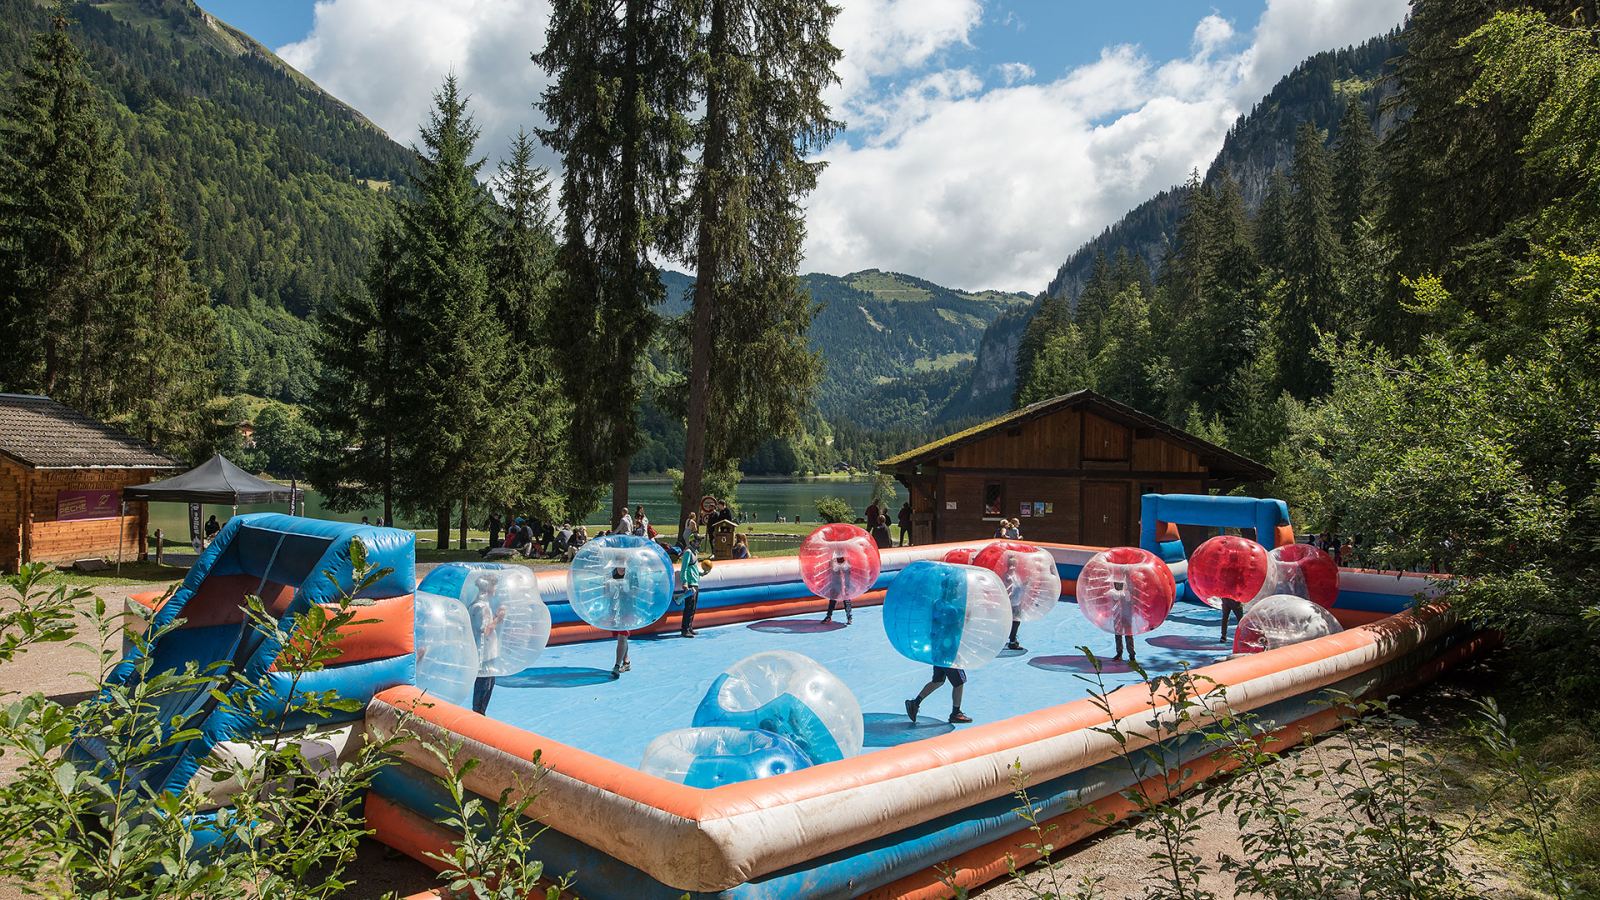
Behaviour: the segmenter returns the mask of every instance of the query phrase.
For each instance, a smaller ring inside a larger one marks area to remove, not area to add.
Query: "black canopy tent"
[[[291,503],[291,515],[305,493],[293,484],[287,486],[251,475],[219,455],[199,466],[173,478],[125,488],[122,494],[123,501],[178,502],[196,505],[205,503],[230,505],[236,514],[237,506],[284,502]]]

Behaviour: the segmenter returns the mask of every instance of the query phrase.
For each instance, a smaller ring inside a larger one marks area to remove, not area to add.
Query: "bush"
[[[836,497],[817,498],[814,503],[817,512],[822,521],[829,524],[854,521],[855,514],[853,509],[846,500]]]

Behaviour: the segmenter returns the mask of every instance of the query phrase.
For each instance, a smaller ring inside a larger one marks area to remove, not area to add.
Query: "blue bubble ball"
[[[770,777],[810,767],[814,763],[797,744],[783,736],[772,732],[725,727],[704,727],[676,730],[657,737],[646,749],[640,769],[649,774],[692,787],[709,789],[723,785]]]
[[[607,535],[586,542],[579,550],[570,565],[567,583],[568,598],[574,613],[591,626],[606,631],[634,631],[651,625],[665,614],[670,604],[673,590],[673,574],[669,557],[656,543],[645,538],[631,535]]]
[[[907,659],[936,666],[970,669],[980,667],[993,660],[1007,641],[1012,620],[1010,597],[999,578],[989,569],[920,559],[903,568],[887,590],[883,607],[883,623],[891,645]]]

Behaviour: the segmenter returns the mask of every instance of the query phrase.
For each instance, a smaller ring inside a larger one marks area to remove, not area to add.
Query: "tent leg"
[[[125,539],[125,534],[124,521],[126,513],[126,504],[122,503],[119,507],[118,528],[118,545],[117,574],[120,578],[120,573],[123,557],[123,546]]]

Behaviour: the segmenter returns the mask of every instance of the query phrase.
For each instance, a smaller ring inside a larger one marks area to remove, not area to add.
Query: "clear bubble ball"
[[[860,754],[864,740],[864,719],[857,699],[844,682],[822,665],[808,657],[791,651],[775,650],[755,654],[734,665],[716,678],[695,712],[692,723],[696,728],[718,726],[774,732],[796,743],[814,763],[820,764]]]
[[[813,762],[797,744],[783,735],[767,731],[715,726],[675,730],[659,736],[647,746],[640,769],[646,773],[692,787],[705,789],[778,775],[812,766]]]

